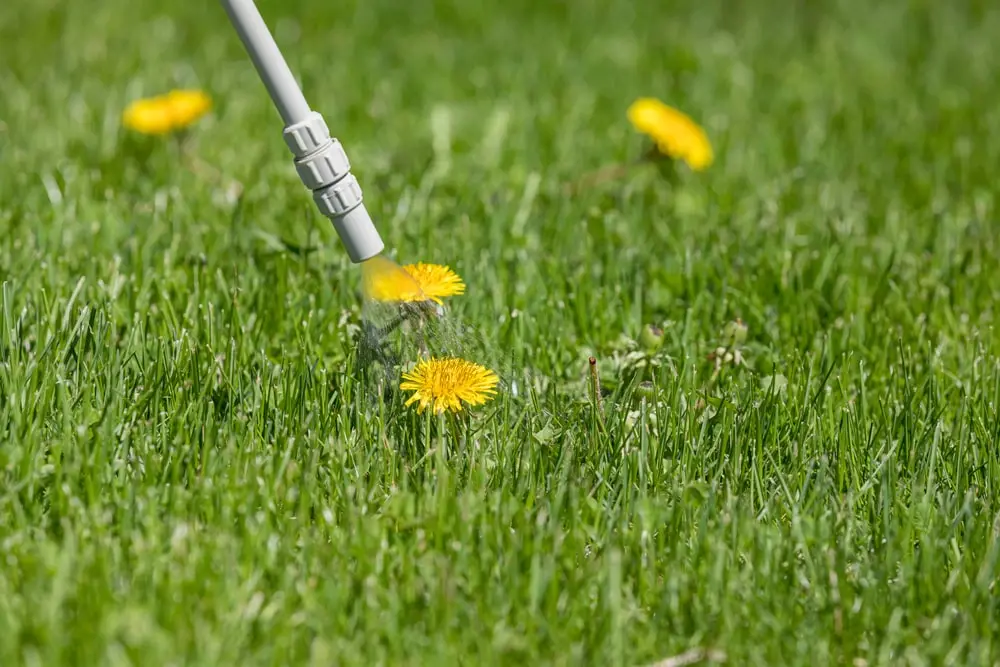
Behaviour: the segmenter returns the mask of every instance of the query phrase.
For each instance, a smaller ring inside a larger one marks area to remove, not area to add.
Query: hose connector
[[[340,142],[331,136],[327,125],[321,114],[311,110],[304,120],[288,126],[283,131],[284,139],[295,158],[294,164],[301,181],[313,194],[313,198],[320,211],[331,220],[353,263],[359,263],[382,252],[384,245],[364,205],[362,192],[357,180],[350,172],[350,162]]]

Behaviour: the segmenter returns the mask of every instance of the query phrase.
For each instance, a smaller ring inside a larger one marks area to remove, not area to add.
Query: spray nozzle
[[[352,261],[359,263],[381,254],[384,245],[365,207],[360,186],[350,171],[350,163],[339,141],[331,136],[323,117],[311,109],[261,16],[253,0],[221,0],[262,81],[286,125],[283,134],[285,141],[295,158],[295,168],[304,185],[312,191],[314,201],[322,213],[331,220]]]

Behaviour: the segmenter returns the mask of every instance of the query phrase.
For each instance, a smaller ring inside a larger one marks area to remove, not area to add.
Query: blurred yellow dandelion
[[[482,405],[494,396],[499,379],[494,372],[473,362],[458,358],[432,358],[420,361],[412,371],[403,374],[403,381],[400,386],[402,390],[415,392],[406,402],[407,406],[418,402],[418,412],[422,412],[429,407],[439,414],[447,410],[458,412],[463,409],[463,402],[472,405]]]
[[[420,302],[430,300],[442,305],[442,298],[464,294],[465,286],[461,278],[448,267],[443,265],[420,263],[399,267],[390,261],[381,257],[377,257],[365,262],[363,266],[363,290],[367,298],[384,302]]]
[[[125,127],[140,133],[154,135],[167,134],[187,127],[203,116],[211,109],[212,103],[208,95],[198,90],[174,90],[164,95],[136,100],[125,109],[122,116],[122,122]]]
[[[424,296],[438,304],[442,304],[442,298],[464,294],[465,285],[461,278],[447,266],[434,264],[418,263],[404,266],[404,270],[415,279],[420,286]]]
[[[700,171],[706,169],[712,164],[714,157],[712,147],[703,129],[689,117],[683,113],[653,98],[639,98],[628,108],[627,117],[636,130],[649,136],[656,144],[659,151],[672,158],[684,160],[693,170]]]
[[[376,255],[362,263],[362,288],[364,296],[368,299],[381,302],[419,302],[427,300],[418,281],[404,269],[391,260],[380,255]]]

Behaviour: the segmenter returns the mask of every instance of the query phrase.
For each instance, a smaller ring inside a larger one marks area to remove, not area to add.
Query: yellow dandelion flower
[[[430,300],[442,305],[442,298],[462,294],[466,288],[461,278],[448,267],[443,265],[419,263],[400,267],[379,255],[363,263],[363,290],[366,297],[375,301],[390,302],[421,302]]]
[[[440,305],[443,303],[441,298],[465,294],[465,285],[461,278],[447,266],[434,264],[419,263],[404,266],[403,269],[417,281],[425,297]]]
[[[405,405],[418,404],[418,412],[422,412],[429,407],[439,414],[447,410],[458,412],[463,409],[463,402],[472,405],[482,405],[494,396],[499,379],[494,372],[473,362],[458,358],[432,358],[428,360],[421,360],[412,371],[403,374],[403,381],[400,386],[401,390],[414,392]]]
[[[170,133],[188,127],[211,109],[212,103],[208,95],[199,90],[174,90],[165,95],[137,100],[131,103],[123,112],[122,122],[125,127],[144,134],[159,135]]]
[[[714,157],[712,147],[703,129],[689,117],[683,113],[653,98],[639,98],[628,108],[627,117],[636,130],[651,137],[660,151],[672,158],[684,160],[693,170],[700,171],[706,169],[712,164]]]

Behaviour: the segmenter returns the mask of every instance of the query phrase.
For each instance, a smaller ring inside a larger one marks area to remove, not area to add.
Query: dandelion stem
[[[178,136],[176,140],[178,149],[192,173],[207,180],[214,181],[225,186],[233,198],[238,197],[242,194],[243,186],[241,182],[226,175],[220,170],[196,155],[190,148],[190,144],[186,137]]]
[[[591,388],[594,404],[598,414],[603,422],[603,407],[601,393],[601,389],[598,366],[596,358],[592,356],[589,359],[589,368],[591,383]]]
[[[623,177],[631,169],[644,163],[652,162],[661,156],[654,145],[637,158],[624,163],[611,164],[585,174],[576,180],[566,184],[565,189],[567,193],[573,193],[586,186],[596,186]]]

